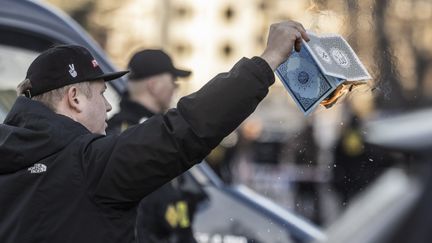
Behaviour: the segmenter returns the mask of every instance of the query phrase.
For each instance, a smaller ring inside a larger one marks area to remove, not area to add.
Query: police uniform
[[[205,195],[202,191],[196,190],[192,191],[185,188],[184,184],[187,175],[181,175],[144,198],[140,203],[137,210],[136,239],[136,243],[196,243],[192,228],[193,218],[196,208],[201,200],[205,199]],[[114,115],[108,122],[108,133],[119,133],[134,125],[144,122],[149,118],[155,114],[142,105],[130,100],[127,93],[123,97],[120,103],[120,112]]]

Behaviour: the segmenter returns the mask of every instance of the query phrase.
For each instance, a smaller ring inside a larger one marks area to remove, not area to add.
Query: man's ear
[[[154,93],[157,88],[157,80],[154,78],[149,78],[149,79],[145,81],[145,84],[147,88],[146,88],[150,94],[154,95]]]
[[[75,111],[79,113],[82,111],[82,106],[81,108],[82,101],[82,97],[80,94],[79,90],[75,86],[71,86],[67,91],[67,95],[66,93],[67,99],[67,103],[70,108]]]

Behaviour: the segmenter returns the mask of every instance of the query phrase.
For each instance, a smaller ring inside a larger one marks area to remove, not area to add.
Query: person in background
[[[309,219],[315,223],[320,225],[322,224],[319,189],[319,182],[314,179],[316,178],[311,171],[317,171],[319,147],[315,140],[314,131],[314,127],[312,122],[308,122],[301,132],[300,132],[298,137],[296,137],[294,161],[299,170],[298,173],[304,177],[297,181],[295,186],[296,190],[294,199],[296,211]]]
[[[381,150],[365,142],[364,135],[361,129],[361,121],[359,117],[355,115],[351,115],[350,119],[347,125],[344,127],[340,136],[336,143],[334,154],[335,164],[333,172],[333,184],[341,199],[343,205],[347,204],[359,193],[363,191],[384,171],[392,165],[390,155],[385,153]]]
[[[147,49],[135,53],[129,62],[128,67],[130,73],[128,77],[128,91],[124,94],[120,103],[120,111],[108,121],[108,133],[120,133],[132,126],[144,122],[156,114],[163,114],[169,107],[177,85],[176,81],[178,77],[186,77],[190,75],[190,71],[178,69],[174,66],[170,57],[162,50]],[[136,229],[138,243],[160,242],[175,243],[173,242],[195,243],[192,227],[194,213],[198,203],[206,196],[199,189],[187,186],[188,175],[184,174],[174,179],[144,198],[138,206]]]

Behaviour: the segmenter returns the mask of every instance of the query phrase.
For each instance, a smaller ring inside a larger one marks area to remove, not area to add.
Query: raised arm
[[[239,126],[255,109],[268,92],[268,88],[274,81],[274,69],[288,57],[294,47],[299,48],[302,37],[307,38],[303,28],[296,22],[289,21],[271,26],[268,45],[261,57],[243,58],[227,73],[220,73],[198,91],[181,99],[177,105],[177,109],[172,109],[165,114],[152,117],[144,123],[127,130],[117,137],[107,137],[94,142],[93,146],[97,147],[98,143],[102,144],[104,140],[112,139],[116,142],[109,142],[110,146],[108,160],[95,189],[95,195],[100,202],[119,206],[123,205],[133,205],[146,195],[202,160],[221,140]]]

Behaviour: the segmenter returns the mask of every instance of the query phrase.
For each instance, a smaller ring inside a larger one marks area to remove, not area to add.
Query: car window
[[[31,62],[39,53],[34,51],[18,47],[11,46],[3,44],[0,44],[0,118],[2,122],[5,117],[5,113],[11,108],[12,104],[16,97],[15,87],[16,87],[18,83],[24,80],[27,68]]]
[[[27,68],[32,61],[40,53],[22,48],[0,44],[0,89],[5,90],[10,89],[15,90],[16,84],[24,80]]]

